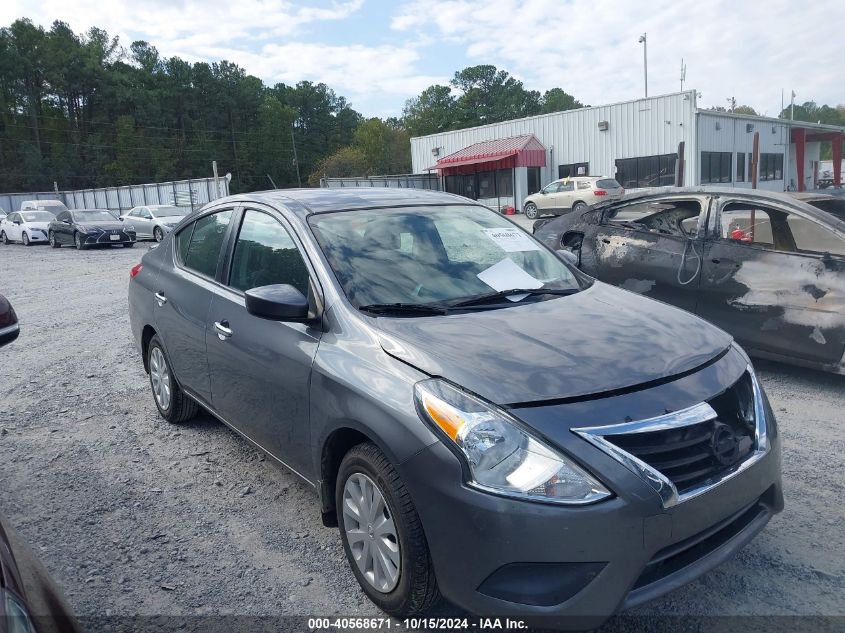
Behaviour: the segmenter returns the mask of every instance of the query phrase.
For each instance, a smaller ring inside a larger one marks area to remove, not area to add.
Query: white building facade
[[[679,169],[683,167],[682,184],[688,186],[715,184],[752,187],[752,156],[754,139],[758,137],[759,151],[757,188],[776,191],[813,189],[822,142],[831,140],[840,157],[845,128],[699,109],[695,90],[614,104],[548,114],[410,139],[414,174],[436,171],[441,177],[443,189],[482,200],[492,207],[514,205],[518,210],[526,196],[559,177],[582,175],[614,177],[627,189],[675,185]],[[545,150],[545,160],[526,167],[518,158],[510,163],[500,149],[513,145],[508,139],[533,135]],[[456,170],[454,156],[472,158]]]

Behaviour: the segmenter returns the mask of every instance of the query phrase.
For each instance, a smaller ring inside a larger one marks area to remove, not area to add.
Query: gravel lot
[[[146,246],[80,252],[67,248],[0,246],[0,292],[10,298],[21,320],[22,336],[0,355],[0,510],[34,547],[80,616],[219,615],[380,615],[359,589],[347,565],[337,532],[321,526],[313,490],[207,415],[183,426],[171,426],[159,419],[129,331],[126,294],[129,268],[141,258]],[[845,378],[759,362],[760,376],[777,412],[784,445],[784,477],[787,507],[738,557],[694,583],[610,622],[606,630],[667,630],[648,615],[845,615]]]

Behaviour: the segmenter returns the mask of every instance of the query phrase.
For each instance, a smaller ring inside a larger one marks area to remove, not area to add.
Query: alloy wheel
[[[535,204],[529,203],[524,210],[525,216],[529,219],[535,219],[537,216],[537,208]]]
[[[166,410],[170,407],[171,397],[170,376],[168,367],[162,351],[157,347],[153,347],[150,356],[150,376],[153,392],[157,403],[162,410]]]
[[[28,246],[29,246],[29,238],[27,233],[25,231],[22,235],[22,241],[23,245]]]
[[[163,233],[161,229],[157,227],[156,227],[154,231],[154,237],[157,242],[161,242],[163,239]]]
[[[350,550],[361,574],[373,588],[382,593],[387,593],[393,590],[399,582],[401,554],[397,530],[389,507],[381,490],[369,477],[362,473],[354,473],[346,481],[343,492],[343,511],[345,535]]]

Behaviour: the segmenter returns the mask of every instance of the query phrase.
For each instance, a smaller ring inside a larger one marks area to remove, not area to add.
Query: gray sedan
[[[128,213],[120,216],[121,220],[131,222],[136,230],[138,239],[154,239],[158,242],[162,241],[165,235],[169,232],[187,215],[191,212],[191,208],[185,208],[168,205],[145,205],[133,207]]]
[[[337,526],[352,571],[366,595],[385,612],[400,618],[423,614],[442,596],[475,614],[521,617],[541,627],[593,628],[617,610],[634,606],[691,581],[737,552],[783,507],[778,434],[774,415],[745,353],[724,332],[682,310],[591,280],[500,214],[464,198],[429,190],[315,190],[270,191],[224,198],[191,215],[130,270],[129,322],[160,414],[169,423],[185,422],[204,408],[313,485],[325,525]]]

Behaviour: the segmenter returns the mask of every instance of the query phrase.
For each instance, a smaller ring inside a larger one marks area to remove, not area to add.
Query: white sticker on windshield
[[[541,250],[538,244],[531,240],[529,236],[519,229],[515,227],[513,228],[482,229],[486,236],[494,242],[506,252],[514,252],[537,251]]]
[[[543,282],[535,278],[517,265],[510,258],[506,258],[477,274],[478,278],[497,292],[515,289],[535,289],[543,286]],[[512,295],[507,298],[513,302],[521,300],[527,295]]]

